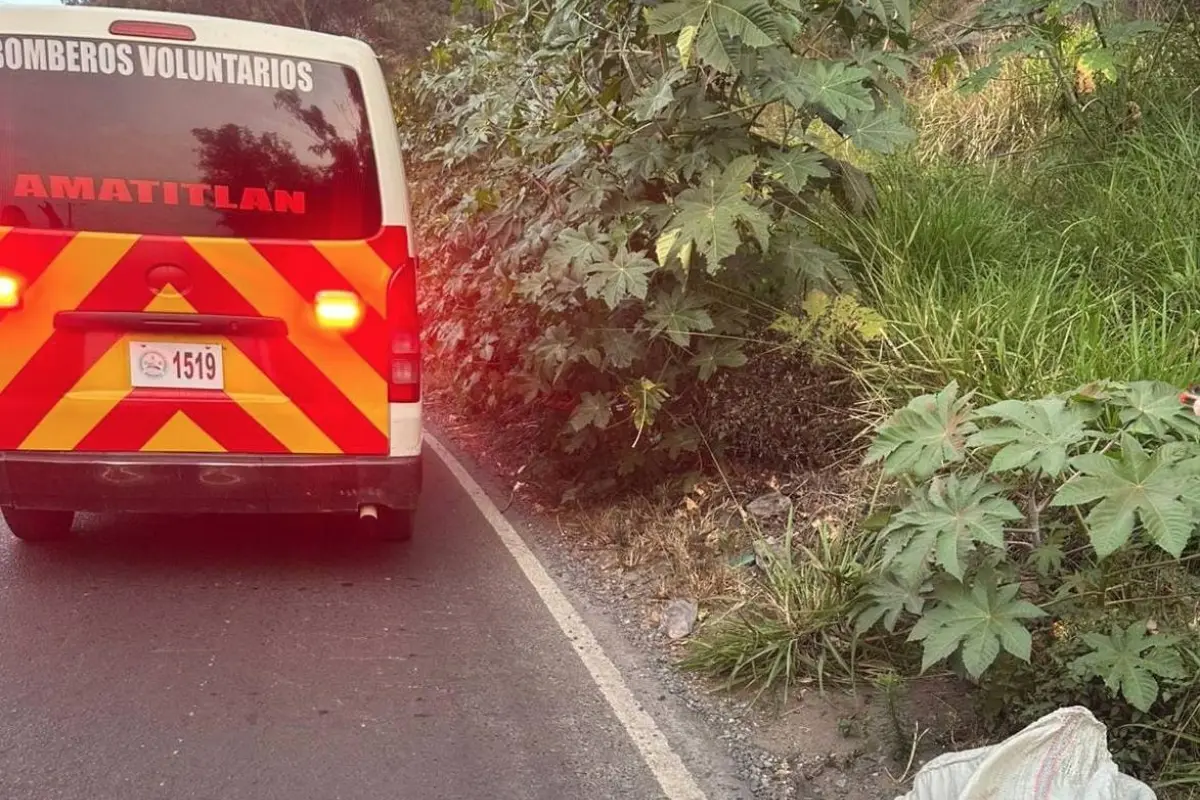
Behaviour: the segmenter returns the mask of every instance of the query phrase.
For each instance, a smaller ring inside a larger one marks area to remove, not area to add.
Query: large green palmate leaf
[[[673,69],[666,72],[653,82],[644,87],[640,93],[631,101],[630,106],[636,120],[643,122],[653,119],[672,104],[675,99],[673,85],[686,74],[682,69]]]
[[[688,294],[677,288],[670,293],[660,292],[654,299],[645,313],[645,319],[653,325],[651,335],[656,336],[665,334],[669,340],[681,347],[688,347],[694,332],[704,332],[712,329],[714,324],[702,298]]]
[[[864,634],[881,621],[884,627],[889,633],[894,632],[902,614],[907,613],[918,616],[923,610],[926,602],[926,594],[932,585],[926,581],[914,585],[898,579],[893,575],[885,574],[870,584],[864,591],[867,602],[855,619],[855,628],[857,633]]]
[[[738,72],[738,66],[743,56],[743,47],[739,41],[723,34],[713,23],[711,19],[706,19],[698,30],[694,48],[698,61],[726,74],[734,74]]]
[[[984,571],[972,582],[969,589],[961,584],[948,585],[937,592],[935,605],[925,611],[910,633],[908,641],[921,641],[923,645],[922,671],[960,651],[964,667],[977,679],[992,665],[1002,649],[1028,663],[1031,653],[1032,637],[1022,622],[1046,616],[1042,609],[1018,597],[1020,584],[996,585],[992,573]]]
[[[1044,541],[1034,547],[1030,552],[1027,563],[1032,566],[1039,576],[1045,578],[1057,573],[1061,570],[1066,560],[1066,554],[1064,550],[1063,535],[1061,532],[1047,537]]]
[[[805,191],[811,178],[827,178],[831,175],[825,165],[825,155],[817,150],[798,147],[772,153],[765,163],[765,169],[789,191],[799,195]]]
[[[1116,393],[1113,401],[1120,407],[1119,418],[1131,433],[1153,436],[1158,438],[1173,437],[1200,439],[1200,419],[1179,401],[1179,390],[1167,383],[1153,381],[1131,382]]]
[[[817,288],[831,292],[854,287],[852,276],[837,254],[820,246],[814,241],[800,220],[787,220],[779,225],[774,232],[770,254],[770,263],[781,270],[790,287],[789,292],[799,295],[809,288]]]
[[[737,72],[743,47],[754,48],[772,47],[780,42],[780,32],[774,11],[767,0],[675,0],[646,12],[650,34],[661,36],[675,34],[681,62],[686,65],[694,54],[700,61],[721,72],[732,73]]]
[[[736,38],[749,47],[758,48],[769,47],[779,43],[779,30],[776,23],[775,13],[767,0],[706,0],[710,18],[717,29],[724,34]]]
[[[546,266],[556,272],[565,273],[573,268],[585,268],[594,263],[606,261],[611,257],[608,248],[609,236],[593,229],[581,228],[567,228],[560,232],[554,243],[547,251],[543,259]]]
[[[709,339],[702,340],[696,349],[696,353],[689,363],[698,369],[700,380],[706,383],[719,369],[741,367],[747,362],[747,358],[738,341],[730,339]]]
[[[614,165],[624,174],[647,180],[651,179],[670,166],[674,153],[669,146],[656,136],[643,135],[635,137],[630,141],[621,144],[614,148],[612,155]]]
[[[864,82],[871,76],[868,69],[839,62],[808,60],[798,62],[798,70],[795,76],[799,93],[807,102],[823,106],[834,116],[844,119],[854,112],[872,112],[876,106]]]
[[[775,12],[767,0],[675,0],[645,11],[650,33],[657,36],[677,33],[689,27],[698,27],[708,21],[723,34],[741,40],[745,45],[756,48],[768,47],[779,43],[779,30],[776,23]]]
[[[543,375],[552,376],[556,381],[568,363],[576,340],[565,323],[559,323],[545,330],[540,337],[531,344],[530,349],[539,366],[539,370]]]
[[[1194,531],[1197,523],[1195,507],[1184,500],[1200,495],[1200,478],[1193,449],[1178,443],[1164,445],[1150,454],[1132,434],[1124,433],[1120,440],[1120,452],[1115,455],[1094,453],[1072,458],[1071,465],[1078,473],[1061,486],[1051,502],[1055,506],[1083,506],[1100,500],[1088,513],[1085,519],[1091,544],[1099,557],[1103,558],[1122,548],[1129,540],[1138,522],[1153,542],[1178,559]]]
[[[1147,20],[1131,20],[1126,22],[1109,22],[1105,27],[1105,38],[1109,47],[1117,47],[1132,42],[1138,38],[1149,34],[1162,32],[1163,27],[1161,23]]]
[[[612,395],[608,393],[584,392],[577,406],[568,421],[569,428],[577,433],[590,425],[600,429],[607,427],[612,420]]]
[[[960,461],[964,458],[967,438],[979,429],[970,419],[970,395],[958,398],[958,385],[955,380],[937,394],[920,396],[910,401],[906,407],[893,413],[877,431],[866,455],[866,464],[883,461],[885,475],[894,476],[906,474],[918,479],[928,478],[947,464]]]
[[[961,478],[956,475],[935,478],[916,491],[911,502],[894,515],[881,534],[885,539],[884,564],[911,585],[917,581],[932,561],[959,580],[964,576],[964,557],[974,550],[978,542],[1000,550],[1005,546],[1004,532],[1006,523],[1022,519],[1023,515],[1014,504],[1003,496],[1004,488],[978,473]]]
[[[601,345],[603,349],[606,364],[613,368],[622,370],[630,367],[641,355],[643,348],[642,339],[629,330],[613,329],[604,330],[601,337]]]
[[[802,59],[782,49],[765,50],[759,70],[765,100],[781,100],[798,110],[805,110],[814,105],[823,107],[836,118],[845,119],[854,114],[869,114],[874,112],[876,103],[866,82],[871,76],[870,69],[839,61],[822,61]]]
[[[693,252],[704,256],[706,269],[712,274],[720,270],[722,261],[736,252],[742,240],[739,225],[746,226],[764,250],[768,249],[771,218],[767,212],[749,202],[744,195],[747,182],[757,166],[753,156],[744,156],[735,160],[724,170],[709,170],[699,186],[685,190],[676,198],[677,211],[660,237],[657,252],[661,263],[678,254],[687,269],[687,255]]]
[[[855,110],[846,117],[842,132],[858,148],[884,154],[893,153],[916,139],[916,131],[904,124],[901,112],[896,109],[890,108],[879,111],[869,110],[865,111]]]
[[[989,472],[1020,470],[1039,471],[1050,477],[1059,477],[1066,468],[1071,448],[1085,440],[1085,414],[1080,409],[1068,406],[1065,400],[1055,397],[1030,401],[1006,400],[978,409],[976,418],[996,418],[1009,424],[983,429],[971,436],[966,443],[972,448],[1001,446],[989,465]]]
[[[674,0],[646,10],[646,17],[650,33],[657,36],[677,33],[686,28],[696,28],[704,19],[707,12],[707,3],[703,0]]]
[[[1148,712],[1159,694],[1159,686],[1155,676],[1170,680],[1184,679],[1187,674],[1174,637],[1160,635],[1148,636],[1145,622],[1135,622],[1124,629],[1114,626],[1109,636],[1091,632],[1082,638],[1092,651],[1078,658],[1072,664],[1072,669],[1083,678],[1102,678],[1110,691],[1119,692],[1133,706],[1143,712]]]
[[[650,276],[659,268],[659,264],[640,253],[630,252],[623,243],[613,258],[591,264],[586,269],[588,274],[585,289],[587,296],[592,298],[601,297],[610,309],[614,309],[629,296],[644,300],[648,290]]]

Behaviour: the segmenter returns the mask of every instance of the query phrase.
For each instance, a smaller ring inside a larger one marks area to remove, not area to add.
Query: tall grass
[[[878,568],[878,549],[872,536],[858,529],[843,530],[820,524],[809,542],[804,542],[794,527],[795,518],[791,514],[780,546],[774,548],[761,539],[756,549],[764,571],[756,591],[708,625],[682,663],[685,668],[715,676],[725,676],[730,687],[756,688],[760,693],[782,688],[785,700],[789,684],[797,678],[812,679],[822,691],[833,685],[852,686],[860,674],[873,674],[888,661],[879,657],[885,637],[873,634],[861,639],[853,627],[853,612],[860,600],[860,592]]]
[[[986,58],[961,59],[949,67],[934,61],[925,79],[912,83],[906,90],[913,123],[922,136],[910,156],[923,163],[932,164],[947,160],[968,163],[1036,151],[1062,131],[1061,95],[1056,81],[1044,65],[1032,60],[1008,59],[1000,64],[999,74],[978,92],[964,93],[958,89],[959,81],[986,63]]]
[[[879,174],[880,210],[871,220],[828,214],[823,225],[828,242],[842,251],[854,267],[865,300],[888,319],[888,338],[859,358],[860,378],[892,401],[956,380],[991,399],[1064,391],[1097,379],[1161,379],[1181,386],[1200,378],[1200,195],[1194,187],[1200,172],[1200,117],[1188,101],[1157,109],[1138,134],[1114,141],[1111,151],[1086,163],[1006,164],[989,168],[971,165],[938,167],[895,161]]]

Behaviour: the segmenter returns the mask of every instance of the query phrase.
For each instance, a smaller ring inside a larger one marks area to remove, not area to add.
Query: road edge
[[[509,552],[567,639],[663,791],[668,800],[708,800],[707,796],[652,717],[637,700],[620,671],[609,657],[588,625],[533,551],[459,459],[432,433],[425,431],[422,437],[459,483]]]

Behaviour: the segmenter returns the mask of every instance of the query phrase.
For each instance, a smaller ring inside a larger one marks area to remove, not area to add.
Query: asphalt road
[[[398,547],[362,541],[346,523],[278,518],[84,518],[78,541],[52,547],[24,546],[0,531],[0,800],[525,800],[576,800],[665,797],[629,736],[522,572],[446,467],[430,455],[416,542]],[[703,734],[645,677],[630,682],[653,715],[670,717],[662,728],[712,800],[740,797]]]

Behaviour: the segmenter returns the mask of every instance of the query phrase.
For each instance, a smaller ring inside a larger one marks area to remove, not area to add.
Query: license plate
[[[131,385],[136,388],[166,388],[216,390],[224,390],[224,378],[221,346],[216,344],[183,344],[159,342],[130,342]]]

